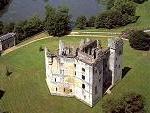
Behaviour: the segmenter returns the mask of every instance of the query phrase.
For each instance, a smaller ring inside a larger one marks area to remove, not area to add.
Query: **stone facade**
[[[91,107],[93,107],[102,97],[105,92],[109,87],[114,85],[117,81],[121,79],[122,67],[122,60],[123,42],[121,39],[117,38],[113,39],[108,40],[108,47],[103,49],[99,44],[99,40],[95,40],[93,41],[88,39],[86,40],[82,40],[80,44],[79,48],[74,49],[74,48],[67,47],[60,39],[59,44],[59,53],[57,54],[52,54],[47,50],[49,49],[45,48],[45,54],[46,76],[46,81],[51,94],[52,95],[75,97],[85,103]]]
[[[9,33],[0,37],[0,52],[1,52],[13,46],[15,46],[15,33]]]

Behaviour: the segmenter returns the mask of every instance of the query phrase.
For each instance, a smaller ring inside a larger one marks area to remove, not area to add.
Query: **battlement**
[[[75,96],[78,99],[92,107],[93,106],[97,103],[99,99],[101,99],[106,90],[112,85],[114,85],[117,81],[121,79],[122,71],[122,60],[123,42],[122,40],[118,38],[113,38],[115,39],[109,39],[108,42],[108,47],[103,49],[98,40],[92,40],[88,39],[84,40],[82,39],[79,45],[80,46],[75,47],[69,46],[65,44],[60,39],[59,43],[59,47],[58,52],[59,53],[55,54],[50,53],[46,47],[45,49],[45,54],[46,76],[46,81],[51,94],[52,95],[64,96],[71,97]]]
[[[111,38],[113,39],[108,39],[108,47],[110,47],[112,49],[116,49],[122,46],[123,44],[123,40],[119,38]]]

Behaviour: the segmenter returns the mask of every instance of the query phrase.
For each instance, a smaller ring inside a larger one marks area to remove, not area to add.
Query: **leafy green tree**
[[[139,50],[149,51],[150,49],[150,35],[142,31],[138,31],[132,30],[130,31],[128,31],[128,37],[130,45],[132,48]]]
[[[100,3],[104,5],[105,5],[107,10],[111,9],[114,5],[115,0],[97,0],[99,4]]]
[[[0,0],[0,10],[4,8],[8,3],[9,5],[10,0]]]
[[[12,72],[11,73],[6,65],[6,71],[5,75],[8,77],[11,77],[9,76],[13,73]]]
[[[110,99],[105,100],[105,102],[103,102],[102,106],[104,113],[144,113],[144,106],[143,97],[141,95],[134,93],[130,93],[130,94],[123,96],[120,100]]]
[[[107,0],[106,3],[107,10],[108,9],[110,9],[114,6],[115,0]]]
[[[14,30],[16,34],[16,43],[19,43],[25,39],[25,34],[24,27],[27,22],[28,21],[23,21],[16,23],[14,29]]]
[[[131,2],[132,1],[125,2],[125,0],[116,0],[112,9],[119,11],[123,14],[121,15],[125,14],[129,14],[128,15],[134,16],[136,11],[136,7],[135,3]]]
[[[94,27],[95,25],[95,19],[96,17],[95,16],[91,16],[88,21],[87,23],[87,27]]]
[[[122,16],[120,12],[118,11],[113,10],[109,10],[107,11],[106,11],[98,15],[97,16],[95,22],[95,27],[98,28],[106,28],[110,29],[121,25],[122,23]]]
[[[15,24],[14,30],[16,34],[17,38],[16,42],[19,43],[26,39],[27,38],[32,36],[42,31],[43,31],[44,27],[43,29],[43,23],[39,18],[38,16],[35,16],[29,19],[30,20],[22,21],[20,22]]]
[[[133,23],[137,21],[139,17],[137,16],[135,16],[136,8],[136,7],[135,3],[134,3],[129,0],[115,0],[114,2],[114,6],[109,10],[106,11],[102,13],[97,15],[95,22],[95,27],[98,28],[107,28],[109,29],[121,26],[124,26],[130,23]]]
[[[44,50],[42,47],[42,46],[39,47],[39,52],[45,51]]]
[[[2,21],[0,21],[0,36],[3,32],[3,28],[4,26]]]
[[[15,23],[8,23],[10,24],[5,24],[3,28],[3,34],[10,33],[8,32],[13,32],[14,30]]]
[[[57,9],[54,8],[49,5],[48,5],[44,8],[46,9],[46,13],[45,24],[44,23],[45,27],[45,31],[46,29],[50,35],[55,36],[60,36],[58,37],[68,34],[71,30],[71,25],[70,25],[71,23],[69,13],[69,9],[64,7],[60,7]]]
[[[42,31],[43,29],[43,24],[41,20],[40,20],[38,16],[35,16],[30,19],[26,21],[28,22],[23,26],[24,31],[25,35],[24,33],[25,37],[29,37],[34,35]]]
[[[76,27],[80,29],[85,29],[87,25],[87,18],[85,16],[81,16],[77,18],[76,21]]]

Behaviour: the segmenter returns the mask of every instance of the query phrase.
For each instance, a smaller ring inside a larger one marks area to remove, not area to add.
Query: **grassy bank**
[[[130,48],[127,41],[125,42],[124,51],[124,66],[132,69],[126,74],[126,75],[120,83],[113,89],[111,94],[104,97],[103,100],[98,103],[94,108],[90,108],[78,100],[74,98],[59,97],[50,95],[45,80],[44,52],[39,52],[39,47],[42,46],[42,47],[47,46],[52,52],[56,52],[58,48],[58,44],[59,38],[50,38],[30,44],[26,46],[8,54],[4,56],[0,57],[0,88],[5,90],[5,94],[0,101],[0,108],[13,113],[73,113],[102,113],[102,109],[101,104],[105,99],[113,97],[118,99],[122,94],[130,92],[136,92],[143,95],[145,97],[146,107],[150,113],[150,89],[149,85],[150,79],[149,75],[150,73],[150,54],[147,52],[136,51]],[[82,37],[63,37],[62,40],[71,45],[75,45],[79,43],[79,42]],[[12,73],[10,79],[5,75],[6,71],[6,65]],[[92,38],[102,40],[102,44],[106,46],[107,38]]]

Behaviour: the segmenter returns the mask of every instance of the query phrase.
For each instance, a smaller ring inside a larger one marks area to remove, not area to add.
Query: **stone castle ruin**
[[[49,52],[47,48],[45,48],[45,55],[46,75],[46,81],[51,94],[52,95],[64,96],[71,97],[75,97],[85,103],[91,107],[93,107],[102,97],[107,90],[111,87],[119,80],[121,80],[122,74],[122,61],[123,45],[123,41],[119,38],[115,38],[113,39],[109,39],[108,42],[108,47],[106,48],[102,48],[98,40],[81,40],[79,47],[75,49],[73,48],[67,47],[60,39],[59,44],[59,50],[58,54],[53,54]]]

